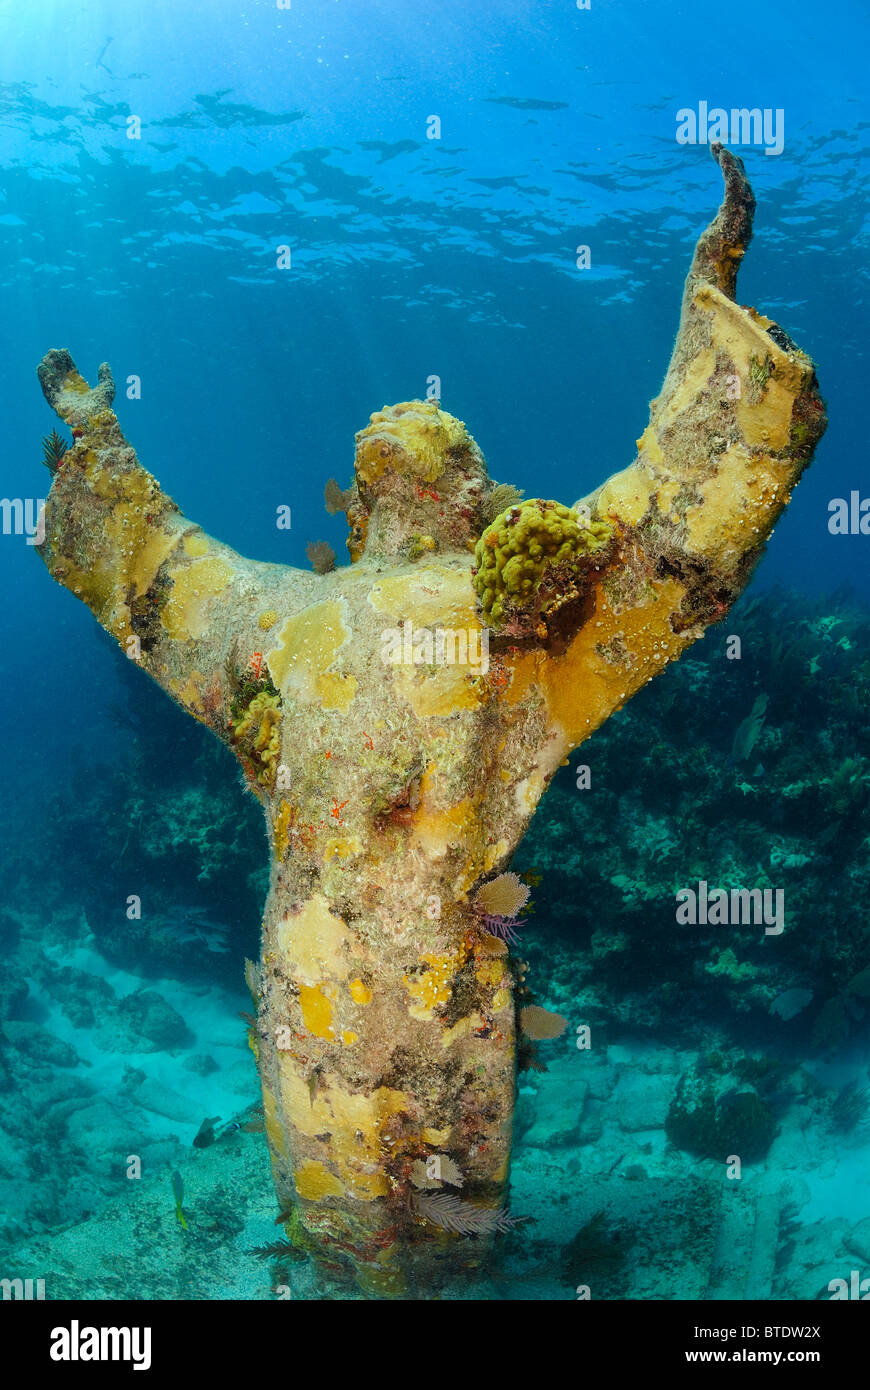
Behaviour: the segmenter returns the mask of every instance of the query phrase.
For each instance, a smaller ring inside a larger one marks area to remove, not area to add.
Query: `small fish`
[[[215,1141],[217,1137],[214,1130],[214,1126],[219,1122],[219,1116],[204,1119],[193,1141],[193,1146],[199,1148],[205,1148],[211,1146]]]
[[[813,1000],[813,992],[807,989],[795,987],[785,991],[772,1002],[769,1008],[769,1012],[787,1021],[794,1017],[804,1009]]]
[[[304,1251],[298,1249],[288,1241],[280,1240],[266,1246],[254,1247],[249,1253],[264,1259],[285,1259],[295,1263],[306,1258]]]
[[[210,1117],[204,1119],[193,1141],[193,1147],[206,1148],[231,1134],[242,1131],[247,1132],[260,1132],[266,1127],[261,1106],[256,1106],[239,1118],[220,1125],[220,1116]]]
[[[179,1172],[175,1171],[171,1176],[172,1188],[176,1203],[176,1217],[185,1232],[188,1228],[184,1216],[182,1206],[184,1191],[184,1187],[182,1178]]]

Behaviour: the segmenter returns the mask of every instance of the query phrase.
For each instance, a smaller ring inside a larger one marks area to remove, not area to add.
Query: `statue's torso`
[[[379,896],[408,902],[394,885],[402,873],[455,901],[510,857],[539,796],[538,753],[548,734],[539,700],[503,698],[511,677],[511,653],[492,650],[476,611],[469,554],[381,571],[366,561],[311,582],[310,601],[301,606],[296,585],[292,607],[276,589],[237,644],[237,663],[255,662],[280,696],[279,751],[257,789],[265,802],[281,891],[342,897],[360,873],[379,876]],[[275,735],[268,727],[260,740],[266,747]]]

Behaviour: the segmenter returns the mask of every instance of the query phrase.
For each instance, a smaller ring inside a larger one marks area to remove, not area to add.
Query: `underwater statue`
[[[46,448],[53,477],[40,552],[54,578],[85,602],[130,657],[235,753],[266,814],[272,859],[259,965],[247,969],[258,1016],[250,1038],[258,1060],[274,1181],[288,1239],[330,1275],[376,1297],[424,1297],[444,1276],[484,1262],[494,1236],[513,1222],[506,1208],[517,1063],[518,1007],[529,999],[505,940],[525,893],[507,868],[542,794],[571,751],[726,613],[746,581],[827,424],[812,362],[771,319],[734,301],[737,272],[751,235],[754,200],[739,158],[714,145],[725,182],[724,202],[694,250],[672,362],[631,465],[572,508],[495,486],[467,428],[430,399],[383,408],[356,437],[354,484],[331,498],[349,516],[351,565],[321,574],[245,559],[186,519],[138,460],[115,419],[110,368],[90,388],[65,350],[49,351],[38,371],[45,397],[74,437]]]

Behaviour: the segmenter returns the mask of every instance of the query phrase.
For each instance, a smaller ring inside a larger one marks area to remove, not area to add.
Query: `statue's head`
[[[369,425],[357,433],[354,465],[361,492],[376,495],[395,485],[396,479],[404,479],[422,487],[451,489],[457,480],[476,479],[482,482],[487,476],[482,454],[462,422],[441,409],[435,400],[399,403],[372,414]]]
[[[436,400],[415,401],[390,406],[371,415],[369,425],[357,434],[354,463],[358,495],[366,519],[362,550],[397,555],[404,551],[413,557],[414,547],[433,550],[466,547],[482,530],[480,503],[489,486],[484,457],[462,421],[441,410]]]

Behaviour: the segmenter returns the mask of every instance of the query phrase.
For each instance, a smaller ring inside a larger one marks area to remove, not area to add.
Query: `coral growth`
[[[776,1122],[767,1105],[753,1088],[730,1085],[731,1077],[715,1077],[707,1068],[697,1068],[680,1077],[676,1095],[668,1111],[665,1126],[668,1137],[677,1147],[724,1163],[733,1154],[748,1163],[761,1159],[767,1153],[776,1132]]]
[[[232,721],[233,741],[250,760],[256,769],[255,775],[258,783],[268,786],[274,782],[277,762],[280,756],[281,742],[281,700],[277,693],[264,690],[254,696],[237,720]]]
[[[319,574],[326,574],[335,569],[336,563],[335,553],[331,545],[323,541],[309,543],[306,547],[306,554],[315,572]]]
[[[51,434],[43,437],[43,462],[52,474],[56,472],[69,448],[68,443],[60,436],[56,430],[52,430]]]
[[[536,631],[542,621],[583,594],[590,572],[597,567],[613,535],[613,528],[603,521],[584,523],[577,513],[557,502],[531,499],[509,507],[486,528],[475,548],[475,584],[484,616],[493,626],[515,635]]]
[[[505,873],[483,885],[476,893],[473,902],[474,910],[485,929],[493,935],[513,944],[519,939],[516,933],[517,919],[528,903],[530,891],[515,873]]]

